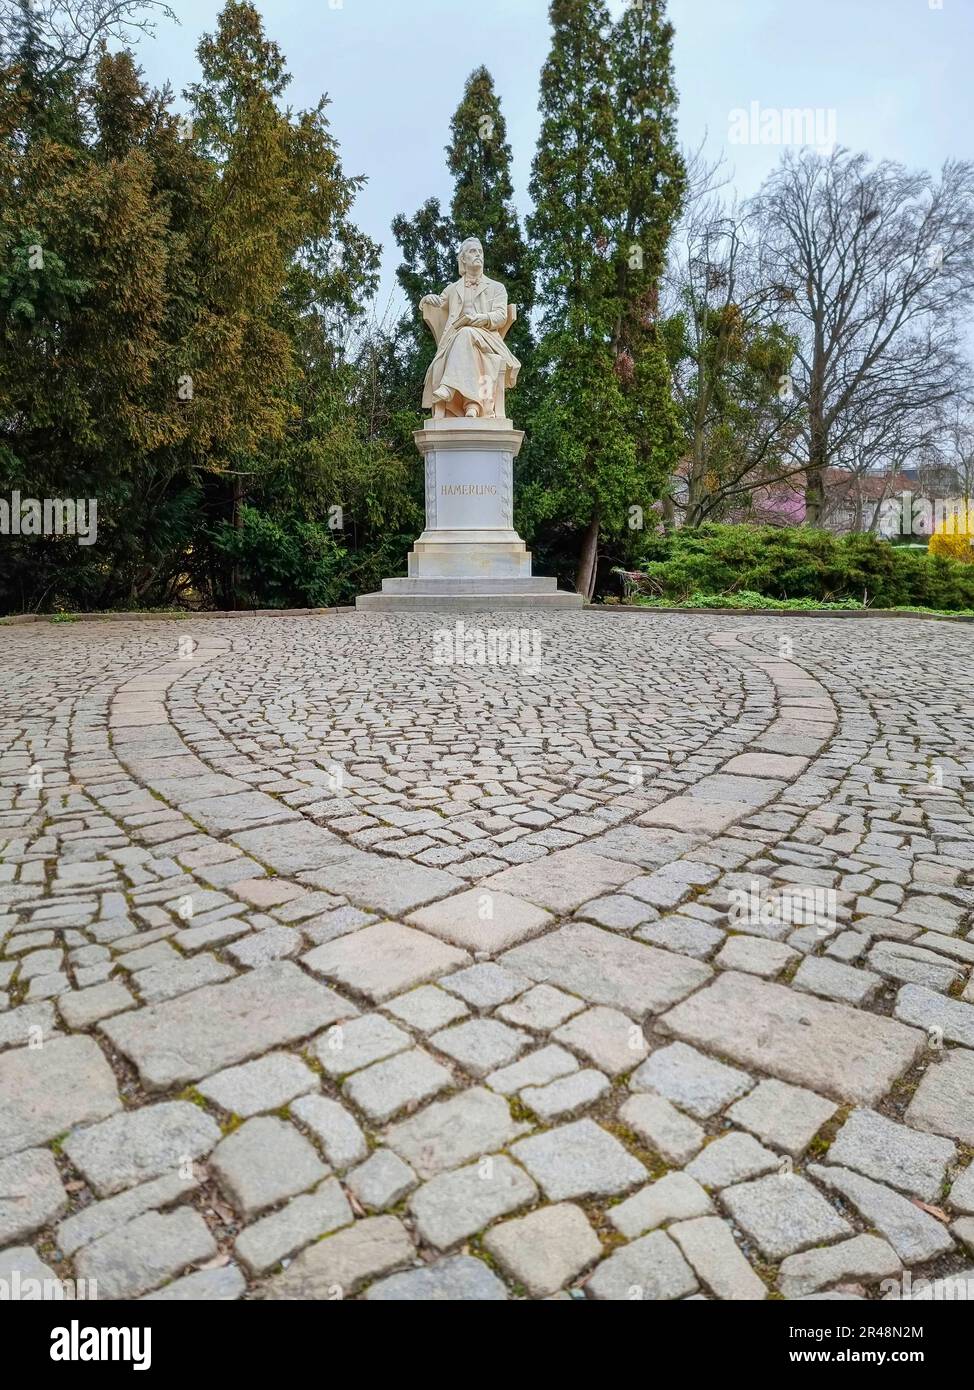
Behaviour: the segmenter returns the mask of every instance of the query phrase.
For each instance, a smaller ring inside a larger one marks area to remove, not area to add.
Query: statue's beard
[[[483,268],[476,270],[466,270],[464,276],[464,282],[466,287],[473,287],[479,285],[483,276]]]

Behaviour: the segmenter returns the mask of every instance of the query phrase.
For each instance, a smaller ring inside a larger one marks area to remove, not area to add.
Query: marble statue
[[[458,264],[460,278],[439,294],[427,294],[420,302],[420,309],[437,342],[437,351],[424,383],[423,407],[433,410],[433,419],[452,417],[499,419],[505,418],[505,391],[515,386],[521,364],[503,341],[516,316],[516,306],[509,306],[505,286],[485,276],[483,244],[476,238],[467,238],[459,249]]]
[[[582,595],[560,591],[555,578],[533,575],[531,554],[514,526],[514,464],[525,436],[506,415],[505,392],[516,384],[521,365],[503,341],[517,316],[503,285],[484,275],[484,250],[479,238],[467,238],[459,250],[459,278],[441,293],[424,295],[419,307],[436,340],[437,351],[425,381],[423,405],[433,413],[412,436],[423,461],[427,524],[407,557],[407,574],[382,579],[381,591],[357,596],[356,607],[378,611],[451,611],[582,607]]]

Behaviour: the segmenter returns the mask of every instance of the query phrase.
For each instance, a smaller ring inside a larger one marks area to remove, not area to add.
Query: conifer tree
[[[535,302],[533,278],[526,244],[514,203],[511,173],[512,151],[507,139],[506,123],[490,72],[483,66],[475,70],[467,80],[463,97],[451,121],[451,140],[447,148],[447,164],[456,184],[451,208],[452,230],[456,246],[469,236],[480,236],[485,248],[488,275],[505,283],[510,303],[518,305],[518,318],[507,339],[516,356],[524,362],[531,350],[530,314]]]
[[[670,232],[682,195],[683,170],[675,143],[670,26],[664,22],[662,0],[633,4],[613,26],[604,0],[551,0],[552,47],[541,78],[542,127],[530,185],[536,208],[527,225],[540,270],[544,338],[540,355],[548,370],[544,401],[536,419],[529,490],[539,520],[576,536],[575,587],[588,599],[595,593],[600,539],[606,535],[628,545],[627,524],[636,506],[644,516],[677,458],[679,433],[670,390],[668,360],[655,332],[656,298]]]
[[[618,188],[613,181],[615,138],[609,44],[610,19],[604,0],[551,0],[552,46],[541,76],[541,127],[530,187],[535,209],[527,224],[539,267],[543,338],[540,357],[547,370],[545,398],[535,420],[530,495],[536,497],[544,519],[571,527],[577,536],[576,589],[589,599],[594,591],[599,534],[604,522],[620,524],[625,497],[635,486],[633,445],[627,434],[621,385],[615,369],[612,335],[618,311],[613,236],[621,211]]]
[[[614,181],[618,184],[620,208],[613,238],[616,256],[616,315],[613,330],[613,348],[628,407],[639,476],[639,496],[632,498],[645,517],[647,499],[655,499],[665,490],[679,457],[682,437],[666,348],[658,323],[660,282],[665,268],[668,243],[682,206],[686,183],[686,171],[677,140],[676,121],[677,96],[672,63],[673,28],[665,16],[665,0],[643,0],[624,9],[612,32],[611,53],[616,131],[613,147]]]
[[[429,199],[411,219],[400,214],[393,223],[393,231],[404,257],[396,275],[407,298],[407,312],[400,326],[400,336],[407,345],[408,362],[401,379],[415,411],[425,371],[436,347],[417,307],[421,296],[457,278],[457,248],[466,236],[478,236],[484,243],[488,275],[505,283],[511,303],[517,304],[519,316],[507,339],[513,351],[524,363],[532,350],[530,315],[535,299],[530,259],[513,199],[511,172],[512,153],[502,110],[489,70],[481,66],[468,77],[463,96],[451,120],[451,139],[446,148],[447,166],[455,182],[449,213],[444,212],[438,199]]]
[[[203,79],[188,90],[194,113],[193,137],[219,171],[201,255],[200,281],[205,303],[199,319],[194,390],[207,417],[214,451],[231,483],[231,518],[240,531],[247,488],[255,485],[272,449],[282,444],[295,413],[300,367],[293,339],[294,313],[340,307],[353,314],[362,292],[374,285],[379,248],[351,228],[346,216],[361,181],[345,177],[324,113],[327,102],[295,118],[277,105],[291,83],[280,48],[265,36],[260,14],[248,0],[229,0],[220,15],[216,34],[203,37],[198,50]],[[340,238],[344,255],[339,262],[330,252]]]

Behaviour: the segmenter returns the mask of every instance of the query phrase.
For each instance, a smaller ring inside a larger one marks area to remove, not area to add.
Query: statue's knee
[[[477,330],[469,326],[465,326],[459,330],[458,336],[465,339],[471,339],[476,338]]]

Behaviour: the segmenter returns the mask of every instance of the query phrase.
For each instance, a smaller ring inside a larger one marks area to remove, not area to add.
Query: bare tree
[[[825,512],[825,468],[849,450],[866,417],[880,434],[884,418],[893,428],[912,412],[932,418],[957,389],[959,320],[974,300],[974,164],[959,162],[945,164],[938,180],[888,161],[872,165],[867,157],[840,149],[827,156],[809,150],[785,155],[752,204],[759,230],[764,282],[775,288],[780,309],[799,337],[796,378],[806,417],[802,441],[806,474],[806,520],[817,525]]]
[[[136,34],[152,33],[159,17],[177,20],[176,13],[162,0],[0,0],[0,61],[10,63],[29,45],[32,63],[38,75],[51,78],[63,71],[84,69],[94,57],[103,41],[112,40],[127,42]]]
[[[953,497],[974,500],[974,384],[969,375],[956,394],[941,411],[936,428],[918,452],[916,462],[918,491],[932,499]]]
[[[748,235],[746,216],[733,204],[724,203],[721,192],[724,182],[722,163],[708,164],[701,149],[688,158],[689,196],[672,249],[666,285],[668,322],[680,332],[679,344],[671,338],[674,393],[681,409],[688,442],[680,501],[685,525],[718,519],[753,493],[801,472],[803,465],[795,462],[792,451],[798,408],[790,383],[784,383],[793,349],[774,320],[775,301],[756,276],[757,262]]]

